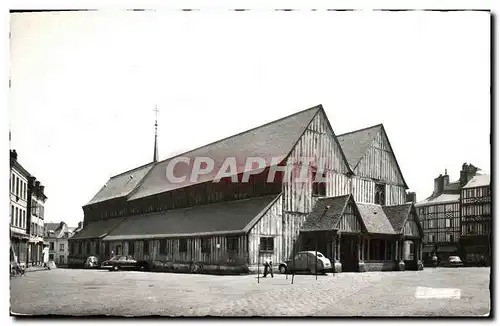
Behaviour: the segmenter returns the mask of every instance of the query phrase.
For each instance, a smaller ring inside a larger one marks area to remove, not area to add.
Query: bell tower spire
[[[158,109],[156,104],[154,109],[155,115],[155,125],[154,123],[155,128],[155,132],[154,147],[154,155],[153,162],[157,162],[158,160],[158,147],[157,134],[158,124],[157,119],[159,110]]]

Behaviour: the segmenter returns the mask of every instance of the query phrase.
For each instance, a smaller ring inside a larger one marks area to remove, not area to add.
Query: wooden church
[[[422,230],[413,203],[406,203],[407,186],[382,124],[336,136],[323,108],[319,105],[258,127],[162,161],[158,161],[155,135],[155,153],[153,162],[112,177],[84,207],[84,228],[70,240],[70,265],[82,265],[87,256],[94,255],[106,260],[112,253],[132,256],[139,260],[146,260],[150,269],[163,270],[204,271],[208,273],[225,271],[252,272],[264,261],[272,261],[275,267],[301,250],[318,250],[332,260],[335,272],[346,271],[421,269]],[[230,157],[234,158],[237,168],[233,174],[219,178],[215,171],[205,173],[195,180],[188,178],[198,157],[210,157],[218,168]],[[265,163],[258,172],[245,177],[245,160],[250,157],[264,158]],[[176,178],[185,177],[183,182],[173,182],[166,177],[166,172],[176,160],[183,161],[175,165],[174,173]],[[305,169],[309,178],[298,178]],[[303,165],[303,157],[310,158],[309,164]]]

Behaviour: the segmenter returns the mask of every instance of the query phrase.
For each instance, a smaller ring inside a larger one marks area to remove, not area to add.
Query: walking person
[[[271,261],[269,262],[265,261],[264,264],[264,278],[267,277],[268,274],[271,274],[271,277],[274,278],[272,267],[272,263]]]
[[[435,268],[437,267],[438,259],[435,253],[434,254],[432,258],[432,263],[434,268]]]
[[[48,246],[44,246],[43,253],[43,259],[44,267],[50,270],[49,259],[49,250]]]

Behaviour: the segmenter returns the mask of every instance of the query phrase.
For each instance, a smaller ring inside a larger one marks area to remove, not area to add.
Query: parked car
[[[85,264],[85,268],[99,268],[98,258],[94,256],[89,256],[86,261]]]
[[[462,267],[464,265],[461,259],[457,256],[450,256],[447,261],[446,266],[451,267]]]
[[[302,251],[297,253],[294,259],[292,258],[287,260],[283,263],[280,263],[279,268],[280,273],[303,272],[307,272],[313,274],[317,273],[320,274],[326,273],[328,271],[332,270],[332,266],[330,260],[321,253],[317,251],[317,257],[315,251]]]
[[[117,255],[108,260],[104,261],[101,265],[101,268],[105,268],[109,270],[109,271],[128,270],[138,270],[140,269],[137,261],[134,257],[130,256],[121,255]]]

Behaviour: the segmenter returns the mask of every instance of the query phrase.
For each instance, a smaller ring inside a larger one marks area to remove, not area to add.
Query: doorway
[[[349,272],[358,272],[358,264],[359,263],[358,256],[358,249],[359,245],[358,240],[358,235],[345,235],[343,234],[340,239],[340,261],[342,265],[342,271]]]

